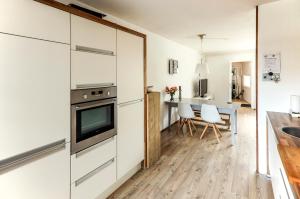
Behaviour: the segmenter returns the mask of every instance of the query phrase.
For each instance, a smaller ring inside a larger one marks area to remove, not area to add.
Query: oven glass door
[[[115,112],[113,103],[109,104],[108,104],[97,106],[90,108],[79,110],[76,111],[76,141],[77,143],[102,133],[104,133],[115,128],[114,114]]]

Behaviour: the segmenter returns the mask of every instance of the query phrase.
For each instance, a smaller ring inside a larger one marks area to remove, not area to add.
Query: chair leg
[[[197,130],[193,120],[190,120],[192,125],[196,132],[196,130]]]
[[[180,128],[182,132],[183,136],[184,136],[183,128],[186,122],[185,118],[184,120],[183,118],[181,122],[181,127]]]
[[[179,135],[179,131],[181,127],[182,119],[181,117],[178,122],[178,125],[176,134]]]
[[[191,120],[189,119],[187,119],[187,123],[189,128],[190,134],[192,137],[193,135],[191,127]]]
[[[221,138],[222,136],[222,135],[219,129],[215,123],[214,125],[217,131],[220,136]]]
[[[202,139],[204,135],[207,130],[208,126],[209,128],[209,123],[208,125],[207,123],[200,137],[200,139]]]
[[[213,125],[214,132],[218,142],[219,144],[220,142],[219,138],[215,125]]]

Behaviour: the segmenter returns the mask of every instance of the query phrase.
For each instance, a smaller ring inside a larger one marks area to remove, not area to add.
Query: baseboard
[[[141,168],[141,164],[139,164],[137,165],[129,171],[126,175],[119,179],[110,187],[99,196],[98,195],[97,199],[103,199],[107,198],[113,194],[116,190],[128,180],[135,174],[139,171],[140,171],[142,167]]]
[[[178,120],[175,121],[170,125],[170,129],[173,125],[177,124],[177,122]],[[160,131],[162,132],[166,131],[169,127],[167,127],[163,129]]]

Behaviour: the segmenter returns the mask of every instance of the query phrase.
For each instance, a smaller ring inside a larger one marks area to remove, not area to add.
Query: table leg
[[[168,129],[170,132],[171,120],[171,114],[172,108],[169,104],[168,107]]]
[[[231,139],[232,145],[235,145],[236,143],[237,125],[237,115],[236,113],[238,112],[234,111],[235,112],[231,113]]]
[[[237,110],[235,110],[235,134],[238,134],[237,129],[238,129],[237,126]]]

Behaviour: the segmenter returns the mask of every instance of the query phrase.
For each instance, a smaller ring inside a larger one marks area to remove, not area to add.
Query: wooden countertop
[[[281,128],[287,126],[300,127],[300,119],[298,118],[292,118],[288,113],[272,112],[267,112],[268,117],[270,121],[276,136],[279,143],[284,146],[299,147],[300,147],[300,139],[296,138],[294,138],[281,132]]]
[[[299,168],[300,164],[300,139],[289,136],[281,132],[281,128],[287,126],[300,127],[300,118],[293,118],[287,113],[271,112],[267,112],[267,114],[273,129],[276,137],[279,143],[278,148],[279,153],[289,180],[297,197],[300,198],[300,172]]]

